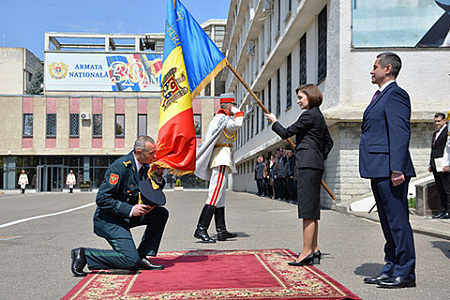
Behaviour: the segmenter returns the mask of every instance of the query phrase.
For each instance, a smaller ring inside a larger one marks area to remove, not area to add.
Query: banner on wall
[[[380,0],[376,1],[370,0],[353,0],[352,17],[353,47],[364,47],[450,47],[450,0]]]
[[[94,53],[45,53],[45,91],[128,91],[132,92],[149,91],[160,92],[160,81],[162,66],[162,54],[116,54]]]

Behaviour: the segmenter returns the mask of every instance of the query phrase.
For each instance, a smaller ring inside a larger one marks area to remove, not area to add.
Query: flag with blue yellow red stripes
[[[179,0],[167,0],[167,10],[161,85],[161,91],[162,97],[160,107],[158,140],[157,141],[156,160],[153,164],[152,170],[158,166],[171,169],[172,173],[179,175],[190,174],[195,170],[196,152],[196,138],[193,114],[192,100],[226,65],[226,59],[214,43]]]

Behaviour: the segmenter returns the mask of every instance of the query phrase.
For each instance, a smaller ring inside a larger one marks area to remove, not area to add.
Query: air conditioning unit
[[[266,13],[272,13],[273,11],[272,4],[272,0],[263,0],[263,12]]]
[[[81,120],[90,120],[91,118],[91,114],[89,113],[81,113],[80,116]]]

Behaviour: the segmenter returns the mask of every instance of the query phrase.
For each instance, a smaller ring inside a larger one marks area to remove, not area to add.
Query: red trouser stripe
[[[211,205],[215,206],[217,202],[218,195],[222,185],[224,176],[224,170],[225,166],[221,165],[219,170],[219,174],[216,187],[215,188],[211,201]]]

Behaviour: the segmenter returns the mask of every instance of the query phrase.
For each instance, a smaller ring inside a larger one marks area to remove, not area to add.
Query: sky
[[[71,0],[0,0],[0,47],[21,47],[26,48],[43,61],[44,55],[44,32],[115,33],[139,34],[144,33],[163,33],[166,13],[166,0]],[[230,0],[183,0],[181,1],[191,14],[200,24],[210,19],[227,19]]]

